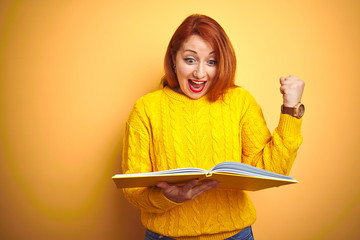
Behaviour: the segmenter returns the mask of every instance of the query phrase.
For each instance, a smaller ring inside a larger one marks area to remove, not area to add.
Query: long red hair
[[[176,30],[169,43],[165,56],[164,64],[165,74],[162,78],[163,87],[168,86],[171,88],[175,88],[179,86],[176,74],[174,70],[174,64],[173,60],[175,57],[183,42],[192,35],[198,35],[210,44],[214,50],[217,62],[217,73],[209,89],[207,94],[210,101],[215,101],[225,93],[231,87],[235,86],[236,56],[230,40],[221,26],[213,19],[207,16],[198,14],[194,14],[186,18]]]

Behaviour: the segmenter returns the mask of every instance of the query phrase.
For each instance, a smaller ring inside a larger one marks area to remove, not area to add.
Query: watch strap
[[[295,107],[287,107],[283,105],[281,107],[281,111],[284,115],[285,114],[298,118],[301,118],[303,116],[304,112],[304,106],[303,104],[299,102]]]

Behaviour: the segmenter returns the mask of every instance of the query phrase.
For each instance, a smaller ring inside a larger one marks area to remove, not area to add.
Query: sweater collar
[[[166,85],[163,89],[164,93],[170,97],[176,100],[187,103],[192,102],[192,103],[199,102],[208,101],[207,96],[208,95],[205,95],[198,99],[192,99],[183,94],[176,92],[167,86]]]

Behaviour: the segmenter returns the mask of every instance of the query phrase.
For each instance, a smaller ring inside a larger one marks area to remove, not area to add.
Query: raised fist
[[[301,102],[301,98],[304,90],[305,82],[302,80],[296,77],[296,76],[291,75],[287,77],[280,77],[280,85],[281,83],[280,91],[282,95],[283,93],[283,102],[284,106],[289,107],[294,107],[297,103]]]

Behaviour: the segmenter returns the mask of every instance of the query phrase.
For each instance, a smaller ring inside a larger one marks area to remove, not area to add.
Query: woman
[[[187,167],[197,167],[208,170],[222,161],[237,161],[281,174],[288,174],[302,140],[300,131],[303,105],[299,104],[305,83],[294,76],[280,78],[280,90],[283,95],[283,104],[279,124],[272,136],[267,128],[260,108],[250,93],[234,84],[236,60],[233,48],[223,29],[215,20],[203,15],[190,15],[178,28],[170,41],[165,57],[165,75],[162,80],[163,88],[138,99],[126,123],[126,128],[124,137],[123,166],[124,173],[148,172]],[[176,186],[160,181],[155,188],[134,188],[124,189],[124,194],[132,204],[141,209],[141,220],[147,230],[145,239],[253,239],[251,227],[256,218],[255,210],[246,191],[235,189],[216,188],[220,183],[213,181],[200,184],[195,178],[182,186]]]

